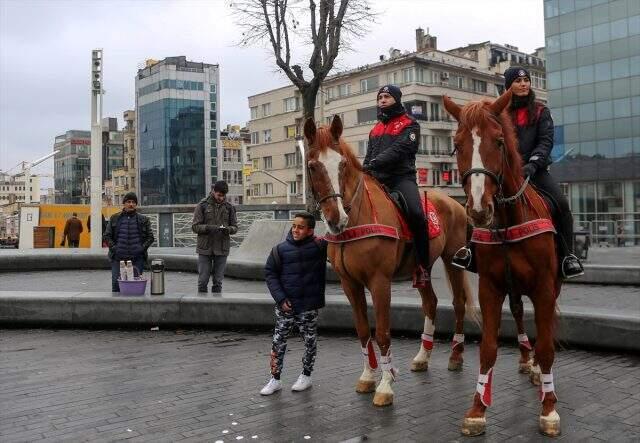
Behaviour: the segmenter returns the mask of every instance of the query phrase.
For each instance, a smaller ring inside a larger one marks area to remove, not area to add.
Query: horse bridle
[[[502,172],[497,174],[485,168],[472,168],[463,173],[461,181],[464,188],[467,178],[473,174],[482,174],[488,176],[497,184],[498,188],[497,192],[493,197],[496,201],[498,205],[512,204],[523,194],[529,181],[530,177],[528,175],[523,184],[518,191],[512,196],[508,197],[504,197],[503,189],[504,177]],[[505,148],[504,141],[503,140],[497,144],[501,154],[501,162],[503,170],[507,165],[507,158],[505,154]],[[492,116],[496,122],[500,125],[500,123],[496,117]]]
[[[318,198],[316,193],[312,185],[312,191],[314,198],[316,201],[316,210],[321,210],[321,204],[326,201],[330,199],[336,199],[341,198],[344,200],[342,193],[336,192],[330,193],[320,198]],[[310,179],[311,177],[311,173],[308,166],[308,162],[305,162],[306,171]],[[334,140],[332,146],[334,148],[340,147],[338,141]],[[333,184],[332,189],[333,191]],[[346,211],[346,205],[345,208]]]

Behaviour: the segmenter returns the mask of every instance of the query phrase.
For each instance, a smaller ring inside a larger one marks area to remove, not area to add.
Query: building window
[[[399,83],[400,75],[398,71],[394,71],[396,72],[391,72],[387,74],[387,83],[396,85],[397,84]]]
[[[374,90],[378,89],[379,85],[378,77],[376,76],[372,76],[374,77],[370,77],[360,80],[360,87],[361,93],[365,93]]]
[[[263,169],[272,169],[272,156],[266,156],[268,157],[263,157]]]
[[[259,133],[257,132],[252,132],[250,135],[251,139],[250,143],[253,144],[258,144],[259,142]]]
[[[264,103],[266,104],[262,104],[262,113],[263,117],[270,116],[271,114],[271,108],[270,103]]]
[[[271,134],[271,130],[269,129],[263,131],[263,139],[264,143],[268,143],[272,141]]]
[[[402,83],[412,83],[414,79],[414,68],[412,67],[410,68],[402,69]]]
[[[298,193],[297,188],[297,182],[295,181],[290,181],[289,183],[288,181],[289,187],[289,192],[291,195],[295,195]]]
[[[228,183],[229,184],[237,185],[241,185],[242,183],[242,171],[232,170],[234,171],[224,170],[226,171],[222,171],[222,179]]]
[[[285,154],[285,166],[288,167],[293,167],[298,166],[302,163],[301,160],[301,156],[299,152],[295,152],[297,153],[289,153]]]
[[[212,93],[216,93],[217,91],[216,84],[211,84],[210,87],[210,92]]]
[[[284,112],[298,111],[299,107],[299,101],[298,97],[292,97],[283,100],[284,106]]]
[[[341,84],[343,85],[338,85],[338,94],[340,97],[344,97],[350,95],[350,89],[351,85],[349,84]]]
[[[260,184],[254,184],[252,187],[252,195],[255,196],[259,196],[261,195],[260,188]]]
[[[326,88],[326,94],[328,99],[330,100],[336,97],[336,88],[334,87],[328,87],[330,88]]]
[[[486,93],[487,91],[487,83],[484,81],[473,79],[473,91],[476,92]]]
[[[369,140],[361,140],[359,141],[358,142],[358,156],[364,157],[366,154],[368,147]]]
[[[254,107],[250,107],[250,111],[251,119],[257,119],[258,117],[258,107],[256,106],[252,106]]]
[[[294,138],[298,135],[297,126],[298,125],[288,125],[290,126],[285,126],[285,138],[289,139]]]
[[[370,108],[358,109],[357,112],[357,120],[359,124],[376,122],[377,118],[377,107],[368,107]]]
[[[223,151],[223,155],[224,161],[229,162],[240,162],[241,160],[241,154],[240,150],[236,149],[224,149]]]
[[[265,190],[264,194],[267,195],[272,195],[273,193],[273,184],[271,183],[264,183],[264,190]]]
[[[421,135],[420,144],[418,150],[418,154],[422,154],[424,155],[428,154],[428,135]]]

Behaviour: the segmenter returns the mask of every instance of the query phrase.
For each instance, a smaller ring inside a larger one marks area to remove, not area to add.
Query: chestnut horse
[[[445,96],[444,107],[459,123],[455,139],[457,161],[467,199],[466,212],[474,228],[483,228],[496,242],[476,242],[477,265],[479,277],[479,300],[482,317],[482,339],[480,347],[480,370],[472,407],[466,413],[462,430],[464,435],[477,435],[484,432],[486,425],[485,411],[491,402],[493,368],[497,357],[497,342],[503,302],[507,293],[520,297],[527,294],[534,306],[537,337],[535,345],[535,359],[541,370],[540,396],[542,404],[539,426],[541,433],[554,437],[560,433],[560,418],[555,409],[557,398],[554,391],[552,368],[554,357],[554,342],[556,302],[561,286],[551,214],[542,198],[522,177],[522,160],[519,154],[516,135],[508,114],[504,111],[511,99],[511,91],[507,92],[493,102],[471,102],[461,107]],[[514,228],[521,225],[542,227],[518,238],[514,235],[524,230]]]
[[[347,242],[328,244],[328,258],[341,280],[342,287],[352,307],[354,319],[363,354],[364,370],[357,383],[356,391],[362,393],[375,392],[373,403],[377,406],[391,405],[393,401],[392,385],[397,374],[393,367],[390,346],[390,312],[391,282],[394,276],[410,276],[416,266],[411,244],[398,238],[374,236]],[[363,173],[362,167],[349,146],[341,137],[343,127],[340,118],[335,115],[330,127],[317,127],[311,118],[305,122],[304,131],[308,144],[307,165],[311,187],[330,234],[338,235],[350,228],[365,225],[385,226],[395,233],[399,232],[401,227],[395,206],[381,185],[372,177]],[[467,306],[473,319],[477,318],[476,310],[473,306],[472,292],[464,271],[451,265],[452,255],[466,242],[467,218],[463,206],[446,195],[429,190],[429,199],[437,209],[440,221],[441,233],[430,241],[430,264],[442,257],[453,296],[455,315],[455,333],[449,363],[449,370],[461,370],[464,344],[463,323]],[[412,361],[411,370],[427,370],[432,349],[437,300],[430,283],[427,288],[419,289],[424,317],[424,328],[419,352]],[[382,379],[376,388],[376,369],[378,365],[372,342],[364,288],[370,291],[375,312],[376,328],[375,338],[381,353]]]

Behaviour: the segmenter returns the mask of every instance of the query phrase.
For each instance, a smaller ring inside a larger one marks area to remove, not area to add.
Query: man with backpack
[[[145,216],[136,211],[138,200],[135,193],[129,192],[123,197],[123,210],[111,216],[104,233],[103,241],[108,247],[112,270],[112,292],[119,292],[118,278],[120,273],[120,260],[131,261],[137,274],[142,275],[144,264],[147,259],[147,250],[154,241],[150,220]]]
[[[266,284],[276,304],[275,309],[276,322],[271,351],[271,378],[259,393],[263,395],[270,395],[282,389],[280,378],[287,345],[287,338],[294,326],[298,327],[305,344],[305,352],[302,359],[303,371],[291,389],[295,391],[304,391],[312,386],[311,374],[315,362],[316,352],[318,309],[325,306],[325,293],[327,242],[314,236],[315,220],[309,212],[300,212],[294,218],[291,229],[285,241],[275,246],[268,258],[265,268]]]

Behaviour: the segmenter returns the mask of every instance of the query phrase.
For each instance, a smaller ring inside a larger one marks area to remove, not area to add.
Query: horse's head
[[[343,156],[344,142],[340,139],[343,128],[341,120],[338,116],[334,116],[330,127],[323,126],[317,127],[312,118],[306,120],[304,128],[304,134],[308,144],[308,152],[306,162],[310,180],[310,184],[315,200],[321,211],[324,220],[330,233],[335,234],[342,233],[348,224],[348,216],[343,205],[343,183],[346,160]]]
[[[476,227],[486,227],[492,223],[494,212],[494,198],[501,190],[505,165],[505,135],[499,117],[511,98],[511,92],[508,91],[492,103],[487,101],[470,102],[461,107],[455,103],[447,96],[443,97],[445,109],[459,122],[458,128],[454,140],[459,170],[462,175],[462,182],[467,198],[465,208],[472,225]]]

